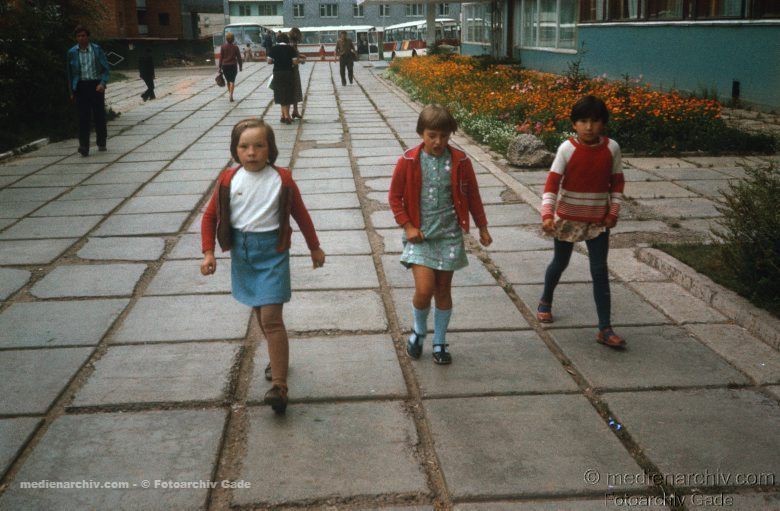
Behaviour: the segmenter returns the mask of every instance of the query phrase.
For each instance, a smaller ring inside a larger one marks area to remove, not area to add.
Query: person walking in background
[[[106,151],[107,129],[105,110],[105,92],[107,83],[109,79],[109,66],[106,56],[101,47],[89,41],[90,33],[88,29],[83,26],[77,26],[73,33],[78,43],[67,51],[67,76],[71,102],[75,101],[77,107],[78,117],[79,147],[78,152],[84,157],[88,156],[91,126],[91,119],[94,120],[97,146],[99,151]]]
[[[265,50],[266,58],[269,54],[274,44],[274,34],[269,28],[265,34],[263,38],[262,45]]]
[[[285,34],[281,34],[277,39],[278,44],[273,47],[267,59],[268,63],[274,65],[273,72],[272,87],[274,91],[274,101],[281,106],[281,117],[280,122],[287,124],[292,124],[292,119],[290,113],[290,105],[295,102],[295,96],[293,72],[293,66],[298,63],[297,52],[293,47],[289,45],[289,37]]]
[[[413,359],[420,359],[427,330],[431,302],[435,297],[433,352],[433,362],[442,365],[450,364],[452,360],[446,341],[446,333],[452,313],[451,283],[455,271],[469,265],[462,232],[469,232],[469,213],[479,230],[479,242],[486,247],[493,243],[487,227],[487,220],[472,163],[466,154],[448,144],[450,137],[457,129],[457,122],[445,107],[431,103],[420,112],[416,130],[423,140],[420,145],[407,151],[399,158],[392,175],[388,200],[396,222],[403,230],[401,264],[412,271],[415,287],[412,303],[413,327],[407,342],[406,353]]]
[[[545,273],[543,292],[537,308],[537,319],[543,323],[553,323],[552,308],[554,290],[569,262],[575,242],[586,241],[598,320],[597,342],[614,349],[624,349],[627,342],[615,333],[611,325],[611,299],[607,261],[610,229],[615,227],[623,198],[624,182],[620,148],[617,142],[602,135],[609,118],[609,112],[603,100],[590,95],[582,98],[572,106],[570,117],[576,136],[565,141],[560,145],[545,184],[542,203],[542,229],[554,238],[554,256]]]
[[[340,31],[338,40],[335,49],[335,55],[339,60],[340,77],[341,77],[342,86],[346,86],[345,68],[348,72],[349,82],[352,85],[354,76],[354,61],[356,57],[354,42],[348,37],[346,31]]]
[[[147,48],[139,58],[139,74],[141,79],[145,82],[147,89],[141,96],[144,101],[156,99],[154,91],[155,87],[154,82],[155,76],[155,72],[152,49],[151,48]]]
[[[226,42],[220,48],[219,70],[224,74],[229,94],[229,102],[235,101],[233,95],[235,87],[235,82],[238,71],[241,71],[243,65],[240,48],[234,43],[235,39],[233,33],[229,32],[225,35]]]
[[[298,45],[302,39],[301,29],[294,27],[287,33],[290,40],[290,44],[295,50],[299,59],[297,64],[293,64],[293,73],[294,95],[292,118],[302,118],[302,116],[299,112],[298,107],[298,103],[303,101],[302,88],[299,67],[305,60],[305,56],[300,54],[298,50]]]

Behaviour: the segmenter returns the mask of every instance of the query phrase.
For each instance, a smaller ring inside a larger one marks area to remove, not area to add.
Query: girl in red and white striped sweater
[[[537,320],[551,324],[553,294],[563,272],[569,263],[574,242],[585,241],[588,249],[594,296],[598,315],[598,327],[597,342],[612,348],[623,349],[627,343],[611,328],[611,301],[608,276],[607,258],[609,245],[609,230],[616,225],[623,196],[624,181],[620,149],[617,142],[601,135],[608,121],[609,113],[605,103],[595,96],[586,96],[572,106],[571,119],[576,136],[560,144],[545,185],[542,203],[542,226],[544,231],[554,236],[554,258],[546,270],[544,290],[537,309]]]

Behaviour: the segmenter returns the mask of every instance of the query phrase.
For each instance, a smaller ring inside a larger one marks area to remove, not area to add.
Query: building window
[[[357,17],[361,18],[364,17],[364,6],[363,4],[357,5],[359,4],[355,4],[354,6],[353,4],[353,17]]]
[[[776,0],[753,0],[752,12],[752,16],[756,18],[776,18],[780,17],[780,3]]]
[[[695,9],[695,18],[739,18],[744,15],[743,8],[743,0],[701,0],[696,2]],[[779,5],[780,3],[774,2]]]
[[[240,3],[230,3],[230,14],[234,16],[252,16],[252,4]]]
[[[379,7],[379,16],[382,17],[389,17],[390,15],[390,5],[388,4],[380,4]]]
[[[462,8],[464,24],[463,39],[465,43],[478,44],[490,44],[491,40],[491,17],[490,4],[479,3],[477,4],[463,4]]]
[[[639,14],[640,0],[609,0],[608,7],[608,19],[613,20],[635,20],[639,18]]]
[[[780,0],[579,0],[581,22],[620,21],[641,21],[735,19],[775,18],[780,17]]]
[[[304,16],[304,4],[302,3],[296,3],[298,4],[293,4],[293,17],[298,18],[303,18]]]
[[[405,4],[405,17],[420,17],[425,16],[425,4]]]
[[[333,18],[338,17],[338,4],[329,3],[327,4],[320,4],[320,18]]]
[[[683,0],[647,0],[647,18],[651,20],[658,20],[683,19]]]
[[[450,5],[447,3],[441,3],[437,5],[437,15],[440,16],[449,16],[450,14]]]
[[[261,16],[277,16],[279,8],[282,4],[274,3],[262,2],[257,4],[258,8],[258,14]]]
[[[170,17],[168,13],[159,13],[158,16],[158,21],[160,26],[166,26],[170,25]]]
[[[519,25],[520,35],[516,38],[523,47],[565,49],[576,49],[576,8],[575,3],[567,0],[522,0],[521,13],[521,21]]]

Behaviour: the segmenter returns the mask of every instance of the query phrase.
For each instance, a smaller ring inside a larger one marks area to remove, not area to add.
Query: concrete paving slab
[[[437,452],[453,498],[486,498],[504,496],[557,496],[607,491],[607,477],[601,477],[595,486],[587,484],[582,476],[588,472],[605,475],[611,473],[642,473],[640,469],[587,400],[582,395],[533,395],[517,396],[440,399],[425,401]]]
[[[544,283],[546,267],[551,263],[553,256],[553,250],[543,250],[541,251],[513,252],[499,252],[491,254],[491,258],[511,284],[521,284]],[[561,277],[561,282],[591,282],[588,256],[573,251],[569,265]]]
[[[203,181],[169,182],[151,182],[138,192],[138,197],[177,195],[177,194],[184,195],[203,194],[214,184],[213,180]]]
[[[478,173],[476,177],[480,190],[491,187],[503,187],[507,186],[503,182],[491,174],[485,173]]]
[[[27,283],[32,273],[26,270],[6,268],[0,268],[0,301],[7,299],[11,295]]]
[[[708,218],[720,216],[720,213],[715,209],[715,205],[712,201],[702,198],[676,198],[674,199],[638,199],[637,202],[643,206],[649,208],[659,215],[665,217],[685,219],[690,217],[699,218]]]
[[[372,290],[355,290],[353,291],[301,291],[294,293],[290,303],[285,306],[285,321],[288,331],[301,332],[325,330],[383,332],[387,329],[387,321],[382,301],[378,293]]]
[[[304,202],[308,210],[338,209],[359,208],[360,203],[356,194],[352,192],[347,193],[306,194],[303,198]]]
[[[371,254],[371,248],[365,231],[359,230],[352,231],[321,231],[317,233],[322,248],[326,253],[327,257],[334,255],[356,255]],[[309,255],[310,252],[303,236],[299,231],[294,231],[292,236],[291,255]],[[325,263],[329,264],[330,258]]]
[[[681,324],[690,323],[711,323],[726,322],[728,319],[717,311],[675,283],[671,282],[649,282],[645,283],[634,283],[633,287],[636,291],[658,307],[675,321]]]
[[[120,299],[97,300],[28,302],[13,304],[0,314],[0,348],[57,346],[62,345],[94,345],[98,343],[110,326],[128,304],[128,300]]]
[[[130,342],[152,342],[218,339],[243,339],[246,335],[251,308],[241,304],[229,295],[182,295],[178,296],[150,297],[140,298],[128,315],[112,340],[117,343]]]
[[[422,358],[413,365],[423,396],[434,397],[486,394],[576,392],[579,388],[537,335],[530,331],[503,332],[485,331],[477,334],[462,332],[448,333],[447,338],[454,361],[451,367],[436,366],[431,360],[431,335],[426,339]]]
[[[398,359],[391,338],[385,335],[323,337],[292,339],[290,343],[290,366],[288,380],[291,401],[360,398],[369,399],[404,398],[407,394],[405,382],[398,363]],[[264,394],[271,385],[264,379],[264,369],[269,362],[266,344],[257,349],[254,362],[254,370],[248,396],[249,402],[262,403]],[[326,365],[315,361],[327,361]],[[361,367],[361,371],[355,371],[355,367]]]
[[[371,221],[375,229],[381,229],[398,228],[400,233],[400,228],[396,222],[392,211],[388,210],[379,210],[371,213]]]
[[[719,201],[723,201],[724,192],[728,192],[731,190],[729,184],[737,180],[703,180],[701,181],[677,181],[678,184],[708,198]]]
[[[708,219],[700,219],[680,220],[679,223],[682,228],[698,233],[706,239],[710,239],[714,236],[713,229],[717,232],[723,231],[722,227],[718,223],[718,218],[710,218]]]
[[[298,154],[299,158],[333,158],[335,157],[348,158],[349,154],[347,148],[315,148],[311,149],[300,150]]]
[[[360,157],[355,160],[360,165],[395,165],[400,155],[398,154],[392,154],[394,155],[376,156]]]
[[[740,384],[748,383],[747,379],[722,359],[693,338],[683,329],[672,326],[651,326],[647,327],[621,327],[618,332],[628,342],[628,349],[622,352],[608,349],[596,344],[594,329],[555,329],[550,332],[566,354],[594,387],[605,389],[617,389],[689,386]]]
[[[330,209],[332,210],[315,210],[309,212],[316,229],[319,231],[334,230],[348,230],[363,229],[365,225],[362,214],[360,210]]]
[[[106,219],[103,223],[93,234],[96,236],[118,236],[135,235],[158,234],[175,234],[181,229],[190,212],[186,211],[184,212],[141,214],[133,214],[113,215]]]
[[[330,168],[324,167],[322,168],[305,168],[298,170],[293,169],[293,176],[296,181],[331,179],[354,179],[351,167],[340,167]]]
[[[610,230],[610,234],[613,235],[633,233],[667,233],[670,231],[670,227],[665,222],[657,220],[630,220],[624,219],[618,221],[616,227]]]
[[[5,350],[0,360],[0,371],[3,375],[0,388],[3,398],[0,402],[0,414],[45,414],[53,402],[92,353],[93,348],[83,348],[40,349],[32,350]]]
[[[310,257],[302,256],[292,257],[290,262],[292,286],[293,290],[338,289],[352,289],[379,288],[379,284],[371,255],[337,255],[327,257],[325,266],[313,270]]]
[[[142,162],[161,161],[166,162],[175,157],[179,154],[179,151],[167,151],[157,150],[151,151],[138,149],[140,150],[135,150],[125,155],[120,159],[119,158],[118,163],[131,163]]]
[[[224,166],[224,160],[219,165],[210,165],[206,168],[201,169],[171,170],[165,170],[156,176],[150,183],[177,182],[216,180],[219,175],[221,170]],[[190,159],[185,162],[189,163]]]
[[[552,238],[541,237],[541,227],[537,228],[526,228],[514,226],[507,227],[490,227],[489,229],[494,243],[486,249],[490,252],[551,249],[553,242]]]
[[[50,187],[68,187],[76,185],[90,176],[86,174],[67,173],[57,175],[49,174],[37,174],[26,177],[14,183],[10,188]]]
[[[34,240],[0,241],[0,258],[4,264],[11,265],[42,264],[49,263],[57,258],[66,250],[77,241],[77,238],[68,238],[64,239]]]
[[[337,179],[332,179],[308,180],[303,180],[297,183],[300,190],[305,199],[307,195],[312,194],[344,193],[349,192],[354,193],[356,190],[354,179]]]
[[[4,473],[9,467],[40,422],[40,418],[27,417],[0,419],[0,473]]]
[[[780,383],[780,357],[777,352],[741,327],[736,325],[706,324],[699,324],[695,325],[686,325],[686,329],[719,355],[729,361],[732,365],[745,373],[759,384]]]
[[[646,454],[664,474],[673,477],[677,487],[713,486],[722,482],[717,476],[729,477],[731,485],[744,486],[735,480],[739,475],[768,473],[777,474],[780,467],[780,460],[776,454],[780,449],[780,439],[776,433],[780,425],[780,404],[757,392],[750,390],[715,389],[607,393],[603,395],[610,409]]]
[[[136,403],[189,402],[217,401],[223,399],[230,384],[230,374],[240,346],[233,343],[216,342],[212,343],[200,343],[195,347],[185,344],[125,346],[112,346],[95,364],[95,371],[77,394],[72,404],[74,407]]]
[[[215,460],[219,450],[225,419],[224,410],[169,410],[159,411],[67,415],[60,417],[52,424],[38,447],[27,460],[8,490],[0,499],[0,507],[11,509],[119,509],[127,507],[150,510],[199,509],[205,507],[208,490],[204,488],[164,488],[159,485],[181,481],[209,481],[213,473]],[[127,482],[131,488],[123,489],[21,489],[19,481],[100,481]],[[142,489],[143,480],[149,482],[150,489]]]
[[[286,417],[280,420],[267,407],[249,408],[249,427],[246,460],[265,459],[265,464],[244,463],[240,475],[241,479],[252,482],[251,488],[234,490],[233,505],[266,504],[277,504],[292,500],[401,493],[428,493],[426,481],[413,454],[417,438],[414,426],[399,402],[363,402],[357,403],[292,405],[288,407]],[[304,484],[287,484],[294,479]],[[269,465],[275,466],[274,470],[264,469]],[[271,451],[267,446],[276,446]]]
[[[108,184],[82,185],[77,187],[60,197],[59,200],[85,200],[115,198],[125,198],[133,195],[140,186],[138,183],[127,183],[123,184]]]
[[[484,206],[490,229],[496,226],[507,226],[529,224],[541,224],[541,216],[535,209],[526,204],[507,204],[505,205],[488,205]]]
[[[156,237],[129,237],[125,238],[117,237],[106,238],[90,237],[85,244],[76,254],[79,258],[90,260],[118,260],[151,261],[159,259],[165,248],[165,239]]]
[[[626,184],[625,189],[625,195],[634,198],[654,198],[683,197],[695,197],[696,193],[692,192],[673,183],[665,181],[652,181],[650,182],[631,182]]]
[[[50,200],[69,189],[66,187],[39,187],[37,188],[11,189],[0,190],[0,203],[17,202],[37,202]]]
[[[200,222],[195,222],[196,228],[199,234],[186,234],[179,236],[178,241],[168,256],[168,259],[196,259],[201,260],[203,256],[201,247]],[[218,259],[230,258],[230,252],[224,252],[218,247],[215,248],[215,257]]]
[[[453,287],[494,285],[496,283],[495,279],[482,263],[474,254],[467,254],[469,265],[462,269],[457,271],[452,282]],[[396,255],[383,255],[382,260],[383,266],[389,285],[394,288],[414,287],[414,281],[411,270],[403,266],[400,262],[400,256]]]
[[[37,209],[43,205],[45,201],[27,201],[25,202],[10,202],[0,203],[0,218],[18,219],[24,217]]]
[[[195,207],[202,197],[202,195],[175,195],[173,196],[160,196],[138,197],[129,199],[115,214],[119,215],[130,214],[137,214],[161,212],[173,212],[184,211],[189,212]]]
[[[719,168],[724,166],[729,167],[737,167],[747,165],[749,166],[755,164],[751,157],[743,156],[686,156],[684,160],[698,166],[713,168],[719,169]]]
[[[110,198],[108,199],[68,200],[59,200],[51,202],[45,206],[33,212],[30,216],[37,217],[79,216],[84,215],[106,215],[122,202],[123,198]]]
[[[71,216],[67,217],[25,218],[1,233],[0,234],[0,239],[11,239],[72,238],[82,236],[88,232],[104,218],[101,216]]]
[[[213,275],[203,276],[200,272],[200,260],[190,260],[168,261],[162,265],[144,293],[145,296],[157,295],[201,294],[208,293],[231,293],[231,259],[223,259],[217,262],[217,270]]]
[[[124,162],[124,158],[117,163],[113,163],[105,168],[106,172],[110,171],[120,173],[134,172],[147,173],[149,178],[155,173],[163,169],[168,163],[169,157],[165,158],[162,158],[158,161],[142,161]]]
[[[499,286],[452,287],[453,312],[448,331],[465,330],[526,329],[530,327],[513,303]],[[410,311],[414,289],[410,288],[393,289],[393,296],[396,308],[402,318],[406,316],[406,311]],[[431,317],[431,329],[433,322]]]
[[[382,192],[386,194],[388,193],[390,187],[391,177],[380,177],[378,178],[369,178],[364,180],[365,185],[370,189],[376,191]]]
[[[556,321],[550,326],[554,328],[561,327],[597,326],[597,315],[592,293],[592,284],[586,283],[560,283],[556,289],[553,304],[553,314]],[[611,282],[610,286],[612,309],[612,322],[614,326],[633,325],[664,324],[672,322],[657,311],[637,294],[619,282]],[[531,310],[535,310],[543,289],[543,285],[517,285],[513,288]]]
[[[703,168],[664,168],[653,170],[653,173],[664,179],[676,181],[681,180],[708,180],[712,179],[721,180],[726,179],[729,177],[713,169]]]
[[[384,245],[384,253],[388,254],[389,253],[399,254],[403,251],[402,236],[402,230],[397,227],[392,229],[376,229],[377,234],[381,237]]]
[[[56,267],[41,280],[32,286],[30,293],[34,296],[41,298],[128,296],[132,294],[136,285],[147,268],[145,264],[96,264],[94,265],[68,265]]]
[[[661,281],[668,280],[668,277],[650,266],[636,259],[634,255],[634,249],[617,249],[611,248],[609,252],[608,261],[610,271],[626,282],[634,282]]]
[[[123,184],[131,183],[129,184],[142,184],[149,180],[153,175],[153,173],[145,172],[134,172],[122,170],[104,170],[84,182],[83,185]]]
[[[325,167],[336,168],[340,167],[349,168],[351,167],[349,158],[345,157],[298,157],[295,162],[295,169],[299,170],[307,168],[320,168]]]
[[[623,159],[623,163],[642,170],[653,171],[657,169],[686,168],[694,168],[698,166],[697,164],[677,158],[665,157],[628,157]]]

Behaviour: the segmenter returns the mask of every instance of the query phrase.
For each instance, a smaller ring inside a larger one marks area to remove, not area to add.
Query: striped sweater
[[[603,136],[601,142],[592,146],[582,144],[572,137],[560,145],[547,178],[542,199],[542,219],[554,218],[556,214],[559,218],[576,221],[597,223],[604,220],[607,215],[617,218],[623,198],[624,181],[620,148],[615,141]]]

